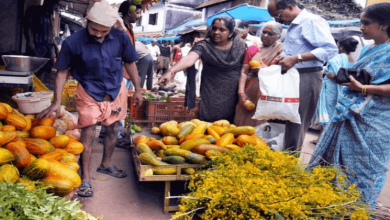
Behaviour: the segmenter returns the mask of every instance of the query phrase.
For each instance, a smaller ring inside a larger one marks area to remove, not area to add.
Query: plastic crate
[[[198,104],[192,111],[188,111],[186,107],[184,105],[184,101],[173,101],[169,102],[153,101],[149,101],[147,104],[147,120],[154,121],[164,121],[175,120],[179,122],[187,121],[192,119],[197,118],[198,112]]]
[[[132,95],[128,97],[128,105],[130,117],[131,120],[141,120],[145,119],[145,113],[146,115],[145,108],[145,103],[144,101],[140,108],[136,108],[138,107],[134,105],[134,98]]]

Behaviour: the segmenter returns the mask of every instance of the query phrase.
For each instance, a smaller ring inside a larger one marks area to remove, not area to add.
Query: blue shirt
[[[329,26],[327,22],[322,18],[318,16],[311,13],[304,9],[299,14],[292,22],[289,27],[284,43],[284,47],[283,52],[280,56],[291,56],[311,52],[319,61],[305,61],[301,64],[297,64],[293,67],[297,68],[322,67],[327,60],[332,58],[338,54],[338,49],[335,42],[334,38],[331,34]]]
[[[55,66],[59,70],[65,70],[69,68],[73,76],[83,87],[86,92],[97,101],[103,101],[103,99],[108,93],[114,100],[119,93],[123,76],[123,71],[122,62],[126,63],[130,63],[138,60],[138,56],[134,47],[131,43],[126,33],[118,29],[112,28],[109,34],[107,34],[102,44],[92,39],[89,35],[87,29],[83,29],[71,35],[63,42],[61,51]]]

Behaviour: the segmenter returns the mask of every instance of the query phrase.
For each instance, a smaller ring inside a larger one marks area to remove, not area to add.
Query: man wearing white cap
[[[107,174],[119,178],[125,178],[127,173],[110,164],[117,138],[118,128],[118,121],[125,119],[127,106],[127,93],[123,79],[123,65],[129,74],[135,86],[135,98],[140,106],[143,100],[140,88],[139,77],[135,63],[138,59],[137,54],[126,33],[113,27],[119,18],[117,10],[110,6],[107,1],[103,0],[94,4],[87,16],[88,21],[87,27],[73,34],[63,42],[61,51],[55,66],[58,70],[55,82],[54,102],[51,106],[38,115],[38,118],[47,117],[54,112],[59,116],[62,91],[68,72],[79,82],[76,93],[76,108],[79,116],[78,126],[81,130],[81,141],[84,145],[84,150],[81,156],[82,168],[82,184],[78,192],[79,196],[87,197],[94,196],[90,180],[89,167],[91,156],[91,146],[95,136],[96,124],[100,121],[106,128],[106,133],[104,144],[103,159],[96,172]]]

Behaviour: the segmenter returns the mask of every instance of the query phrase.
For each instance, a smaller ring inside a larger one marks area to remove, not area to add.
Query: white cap
[[[112,7],[106,0],[102,0],[99,2],[95,2],[88,14],[87,19],[98,24],[102,25],[106,27],[113,27],[116,22],[120,18],[117,10]]]

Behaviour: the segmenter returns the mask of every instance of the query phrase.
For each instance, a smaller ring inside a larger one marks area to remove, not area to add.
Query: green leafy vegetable
[[[10,183],[0,184],[0,219],[7,219],[11,220],[15,219],[30,219],[59,220],[63,220],[96,219],[96,218],[86,213],[80,209],[82,205],[79,201],[68,201],[64,198],[56,196],[46,193],[45,188],[38,187],[33,190],[26,190],[24,184],[20,183],[16,184]]]

